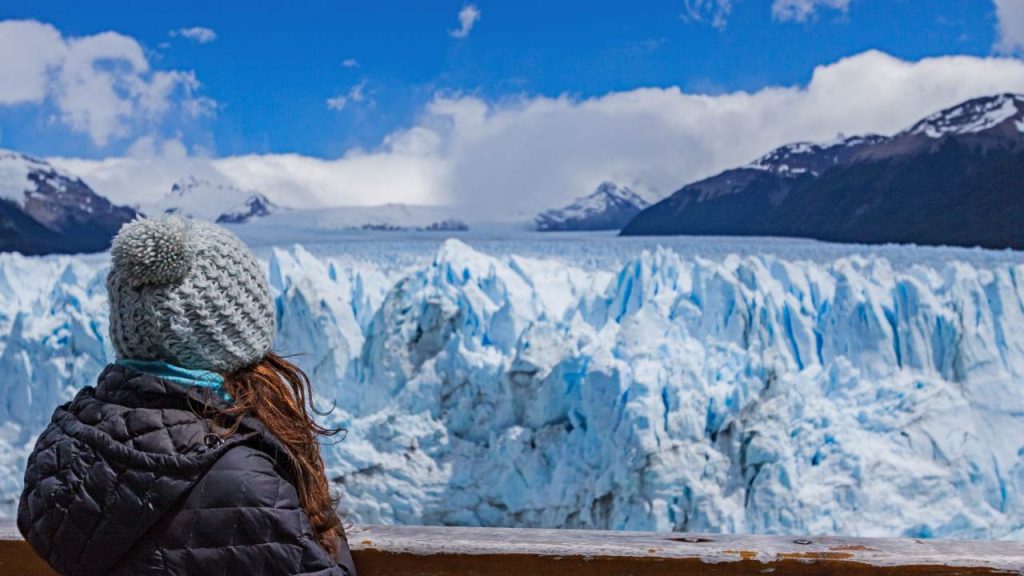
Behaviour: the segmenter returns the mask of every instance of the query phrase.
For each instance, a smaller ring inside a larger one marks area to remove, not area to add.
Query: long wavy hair
[[[236,432],[243,416],[255,416],[288,449],[294,471],[294,481],[301,505],[309,517],[318,541],[331,556],[336,556],[344,531],[336,510],[337,499],[331,492],[320,450],[319,437],[336,435],[340,430],[323,427],[314,420],[314,415],[324,415],[314,407],[310,380],[304,372],[286,359],[271,352],[258,362],[229,374],[225,375],[225,388],[234,400],[225,413],[234,422],[228,433]]]

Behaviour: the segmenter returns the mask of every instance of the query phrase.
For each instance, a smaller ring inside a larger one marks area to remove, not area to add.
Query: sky
[[[0,5],[0,146],[50,158],[117,202],[146,203],[167,192],[174,181],[189,174],[265,192],[281,204],[299,207],[397,202],[459,205],[476,214],[503,215],[563,203],[610,179],[654,195],[667,194],[690,181],[750,160],[787,141],[831,139],[840,133],[894,133],[935,110],[973,96],[1004,91],[1024,92],[1024,0],[635,0],[630,2],[386,0],[209,1],[9,0]]]

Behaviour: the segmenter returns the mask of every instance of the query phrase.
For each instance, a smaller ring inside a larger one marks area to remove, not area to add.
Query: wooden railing
[[[365,526],[349,529],[349,540],[361,576],[583,576],[628,575],[633,576],[742,575],[746,576],[849,575],[933,576],[1011,574],[1024,576],[1024,543],[997,541],[956,541],[819,537],[743,536],[595,531],[433,527],[410,526]],[[36,576],[53,575],[12,527],[0,527],[0,575]]]

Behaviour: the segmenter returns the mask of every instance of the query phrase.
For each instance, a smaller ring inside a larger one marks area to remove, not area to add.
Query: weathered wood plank
[[[370,526],[353,528],[348,538],[361,569],[367,574],[412,575],[559,575],[713,575],[866,575],[871,574],[922,575],[1024,574],[1024,543],[992,541],[968,542],[927,540],[672,534],[637,532],[430,527]]]
[[[769,574],[773,576],[846,575],[935,576],[1008,574],[1024,575],[1024,543],[996,541],[944,541],[932,540],[673,534],[630,532],[395,526],[359,526],[349,529],[349,539],[361,576],[474,576],[574,576],[578,575],[679,576],[693,575],[748,576]],[[46,565],[34,555],[13,526],[0,525],[0,575],[53,576]]]

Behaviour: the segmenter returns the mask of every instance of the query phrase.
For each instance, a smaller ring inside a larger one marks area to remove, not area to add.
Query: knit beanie
[[[230,372],[258,361],[271,349],[275,332],[275,310],[263,272],[255,257],[234,234],[215,224],[169,216],[151,219],[138,219],[123,226],[112,242],[112,264],[106,281],[110,308],[110,336],[118,359],[155,360],[190,369]]]

